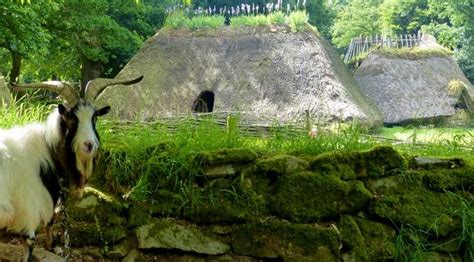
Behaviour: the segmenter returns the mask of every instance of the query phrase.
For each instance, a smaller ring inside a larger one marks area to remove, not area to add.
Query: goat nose
[[[88,153],[92,152],[93,146],[93,142],[89,140],[88,140],[84,142],[84,148],[83,148],[86,153]]]

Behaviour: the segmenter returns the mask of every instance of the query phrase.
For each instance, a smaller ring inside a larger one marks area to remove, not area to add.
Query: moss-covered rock
[[[306,161],[296,157],[287,155],[277,155],[258,161],[257,166],[261,172],[272,177],[282,175],[291,174],[307,170],[309,167],[309,163]]]
[[[111,246],[117,243],[128,236],[128,233],[125,227],[119,226],[103,226],[97,223],[79,222],[75,222],[70,224],[69,229],[70,241],[71,245],[76,246],[98,245],[103,247],[107,246]]]
[[[127,218],[127,224],[129,228],[134,228],[148,223],[151,219],[150,209],[147,205],[139,203],[136,203],[130,207],[129,210]]]
[[[348,216],[342,216],[340,221],[338,224],[340,230],[342,242],[350,249],[348,253],[343,255],[347,259],[355,261],[383,261],[393,259],[395,255],[395,247],[394,243],[395,239],[395,230],[389,226],[379,223],[356,217]]]
[[[232,242],[232,249],[235,254],[264,258],[280,258],[286,261],[338,261],[340,257],[338,249],[339,245],[337,233],[333,228],[327,228],[316,225],[300,224],[293,224],[277,221],[269,221],[262,223],[251,223],[235,226],[234,230],[231,236]]]
[[[365,188],[362,182],[358,181],[350,181],[346,182],[341,180],[335,176],[327,176],[309,172],[304,172],[282,177],[277,181],[270,200],[270,210],[272,214],[288,219],[292,221],[303,222],[317,221],[322,218],[333,217],[343,214],[351,213],[355,213],[362,209],[368,201],[372,198],[372,194]]]
[[[203,233],[199,228],[169,219],[162,220],[155,220],[153,223],[142,226],[136,229],[136,234],[138,242],[138,247],[141,249],[151,249],[155,248],[166,249],[177,249],[183,251],[214,255],[227,253],[230,249],[228,245],[207,234]]]
[[[395,150],[391,147],[385,146],[378,146],[368,151],[356,152],[339,152],[322,154],[314,159],[314,160],[311,164],[311,169],[319,173],[327,175],[334,175],[339,177],[344,180],[351,180],[363,177],[379,177],[389,175],[392,171],[406,168],[406,164],[404,158]]]
[[[192,222],[197,223],[203,223],[242,222],[254,219],[266,211],[265,200],[257,196],[257,195],[241,186],[238,185],[225,188],[226,189],[204,188],[206,189],[196,188],[193,194],[193,199],[182,208],[182,216]]]
[[[452,193],[435,192],[425,188],[423,185],[423,175],[417,172],[409,172],[402,175],[381,179],[374,182],[370,182],[368,187],[377,197],[372,200],[369,206],[369,211],[374,215],[394,222],[398,224],[408,224],[416,228],[444,236],[461,227],[459,215],[454,210],[460,210],[461,204],[459,197]]]
[[[463,190],[467,191],[474,192],[474,167],[466,166],[465,167],[453,169],[437,169],[422,171],[418,171],[423,177],[423,182],[425,186],[433,190],[439,191],[441,192],[447,190]]]
[[[153,192],[153,199],[146,202],[147,207],[148,206],[150,213],[154,216],[170,216],[177,215],[179,211],[180,207],[184,201],[179,193],[164,189],[160,189]]]
[[[72,221],[78,221],[94,223],[99,222],[104,225],[122,225],[126,223],[124,214],[126,210],[125,205],[108,194],[91,187],[86,187],[84,195],[81,200],[71,199],[67,203],[67,209],[69,217]]]
[[[198,153],[194,158],[195,162],[204,166],[215,165],[227,164],[232,163],[247,163],[252,162],[258,158],[258,154],[252,150],[245,148],[231,148],[229,149],[225,149],[214,151],[206,151]]]
[[[414,157],[409,160],[409,167],[412,169],[424,169],[428,170],[441,168],[446,169],[453,169],[463,167],[467,166],[464,160],[459,158],[452,158],[448,159],[429,157]]]

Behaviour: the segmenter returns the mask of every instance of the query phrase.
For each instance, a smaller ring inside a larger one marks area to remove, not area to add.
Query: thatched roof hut
[[[257,119],[269,124],[274,120],[280,122],[290,122],[303,120],[307,109],[313,121],[325,124],[335,121],[348,121],[357,120],[369,126],[381,124],[381,114],[372,101],[364,95],[332,47],[314,32],[292,33],[280,28],[276,33],[274,29],[264,28],[234,28],[225,27],[215,30],[204,30],[191,32],[186,30],[162,31],[146,41],[144,45],[119,74],[117,78],[132,77],[143,74],[145,79],[133,87],[108,89],[99,98],[99,102],[112,104],[112,114],[123,119],[154,120],[161,117],[173,116],[195,112],[241,112],[241,118]]]
[[[447,117],[455,115],[458,110],[472,113],[474,109],[472,99],[474,95],[474,89],[452,57],[443,49],[428,49],[417,48],[410,50],[379,50],[371,53],[363,62],[355,73],[355,78],[366,95],[373,99],[383,113],[384,122],[390,124],[413,122],[422,122],[436,120],[442,120]]]

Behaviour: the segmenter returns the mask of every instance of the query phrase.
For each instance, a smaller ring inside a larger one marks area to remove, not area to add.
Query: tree
[[[88,81],[103,75],[104,71],[104,65],[108,63],[113,58],[119,56],[128,56],[128,58],[137,51],[142,42],[137,33],[131,31],[117,23],[114,19],[107,14],[109,6],[107,0],[92,0],[88,1],[74,0],[65,0],[56,15],[56,19],[50,21],[48,27],[61,41],[56,42],[57,45],[62,47],[51,51],[57,51],[56,56],[59,57],[63,54],[69,51],[70,56],[68,58],[79,63],[81,71],[81,85],[82,93]],[[122,63],[116,66],[123,66]]]
[[[332,41],[337,47],[347,47],[351,41],[352,38],[361,35],[372,35],[379,34],[381,30],[379,7],[381,0],[355,0],[344,6],[337,14],[331,29]]]
[[[432,18],[430,22],[422,26],[423,31],[434,35],[440,44],[454,50],[455,52],[454,56],[465,74],[471,82],[474,82],[474,2],[471,0],[429,0],[429,8]]]
[[[330,9],[328,5],[327,0],[308,0],[307,2],[306,9],[309,16],[309,23],[317,27],[318,31],[325,37],[329,39],[331,38],[331,27],[333,23],[335,16],[335,12],[331,9]]]
[[[408,0],[404,1],[392,0],[385,0],[380,6],[382,34],[389,35],[409,34],[413,34],[420,30],[423,24],[429,23],[431,17],[428,8],[428,0]]]
[[[10,71],[7,75],[10,81],[17,82],[20,74],[22,60],[31,56],[35,53],[45,53],[49,41],[52,37],[49,31],[43,27],[45,20],[49,15],[56,10],[57,4],[44,0],[45,1],[38,0],[31,4],[27,5],[23,5],[19,2],[11,1],[5,1],[0,7],[0,37],[0,48],[6,49],[10,55],[11,59],[11,66]]]

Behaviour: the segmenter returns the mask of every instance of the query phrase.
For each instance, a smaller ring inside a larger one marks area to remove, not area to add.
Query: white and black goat
[[[96,164],[99,145],[99,138],[96,128],[96,118],[109,112],[109,106],[98,109],[94,107],[93,103],[99,94],[108,86],[119,84],[129,85],[141,81],[142,77],[130,80],[98,79],[90,81],[86,87],[85,98],[81,98],[78,92],[67,82],[52,81],[23,85],[13,85],[12,89],[21,90],[28,88],[45,89],[60,94],[65,101],[65,105],[61,104],[51,113],[46,121],[0,131],[0,228],[20,234],[24,237],[25,255],[25,261],[33,261],[32,253],[36,230],[42,223],[46,229],[46,249],[51,249],[53,240],[52,235],[52,228],[55,209],[62,199],[65,190],[81,196],[85,185],[92,173]]]

